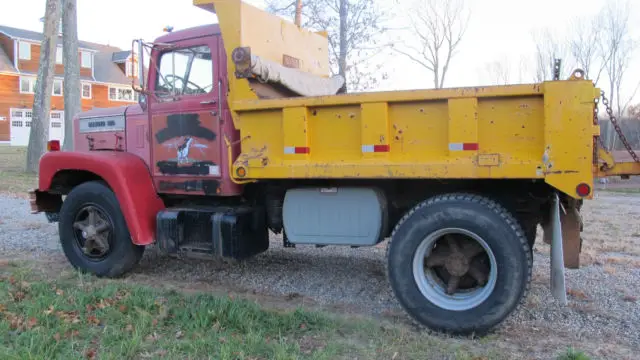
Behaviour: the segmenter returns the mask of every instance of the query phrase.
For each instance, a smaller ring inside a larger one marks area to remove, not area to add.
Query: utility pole
[[[41,156],[45,153],[46,144],[49,139],[49,129],[51,100],[57,42],[57,33],[61,11],[60,0],[47,0],[44,20],[43,39],[40,50],[39,66],[32,113],[32,120],[30,130],[30,134],[27,151],[27,158],[25,168],[25,172],[37,173]]]
[[[62,12],[63,47],[64,83],[64,142],[62,145],[62,150],[70,152],[73,148],[73,119],[81,110],[81,90],[78,45],[77,22],[77,5],[76,0],[62,0],[63,7]]]

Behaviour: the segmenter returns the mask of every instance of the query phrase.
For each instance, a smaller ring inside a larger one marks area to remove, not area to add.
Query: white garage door
[[[10,142],[12,146],[27,146],[28,144],[30,134],[30,130],[33,114],[31,109],[11,109],[10,115],[11,113]],[[49,140],[59,140],[63,143],[64,137],[64,111],[52,111],[50,119],[49,136]]]

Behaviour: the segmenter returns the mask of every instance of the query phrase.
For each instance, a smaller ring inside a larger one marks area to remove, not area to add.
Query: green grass
[[[583,352],[576,350],[572,348],[569,348],[563,353],[559,356],[558,356],[556,360],[590,360],[590,357],[583,353]]]
[[[37,186],[37,178],[35,174],[28,174],[24,172],[24,168],[26,159],[26,147],[16,147],[0,145],[0,193],[9,193],[21,195],[26,195],[27,192]]]
[[[232,359],[439,359],[445,357],[458,359],[505,358],[495,353],[470,349],[439,337],[430,336],[399,327],[382,325],[371,320],[340,318],[323,313],[302,310],[280,311],[266,309],[246,300],[217,297],[205,293],[189,294],[172,291],[164,291],[114,280],[102,280],[77,273],[69,273],[50,278],[41,276],[23,266],[12,264],[0,268],[0,359],[61,359],[82,358],[117,359],[161,358]]]

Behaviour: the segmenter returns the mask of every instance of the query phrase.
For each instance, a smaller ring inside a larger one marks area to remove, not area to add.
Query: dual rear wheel
[[[514,311],[524,297],[531,279],[532,257],[530,246],[521,226],[507,210],[494,201],[481,196],[461,194],[440,195],[427,200],[413,208],[398,224],[394,230],[388,249],[388,275],[392,289],[401,305],[417,322],[438,331],[460,334],[485,333],[498,324]]]

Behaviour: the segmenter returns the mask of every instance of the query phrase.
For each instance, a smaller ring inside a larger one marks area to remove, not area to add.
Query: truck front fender
[[[163,202],[156,192],[148,167],[140,157],[124,152],[105,151],[103,152],[48,152],[41,158],[39,166],[39,186],[36,196],[50,191],[61,174],[72,172],[91,173],[105,181],[115,194],[117,198],[134,243],[138,245],[148,245],[154,242],[155,234],[156,214],[165,207]]]

